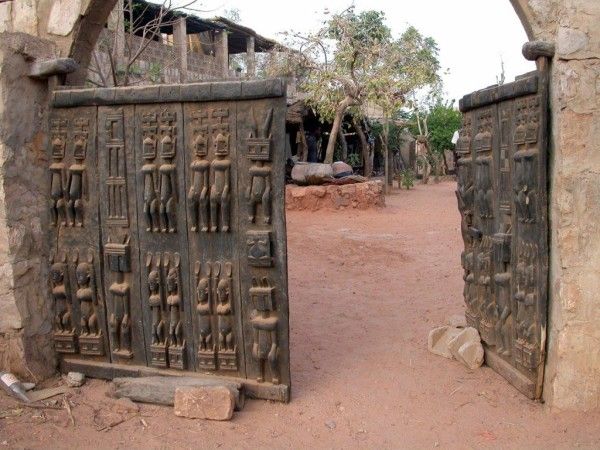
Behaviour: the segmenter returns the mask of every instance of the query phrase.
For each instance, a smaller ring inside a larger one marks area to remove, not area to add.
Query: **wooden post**
[[[217,68],[223,78],[229,78],[229,64],[228,41],[228,36],[227,31],[223,30],[215,31],[215,56]]]
[[[248,36],[246,39],[246,43],[247,47],[246,54],[247,76],[248,78],[252,78],[256,76],[256,70],[255,47],[255,40],[254,36]]]
[[[187,27],[186,18],[183,17],[174,22],[173,29],[173,33],[174,45],[176,49],[178,61],[178,66],[180,74],[180,82],[184,84],[187,80],[188,64],[187,49]]]

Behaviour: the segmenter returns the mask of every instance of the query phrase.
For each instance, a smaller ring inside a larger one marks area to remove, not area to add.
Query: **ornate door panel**
[[[53,244],[50,254],[49,287],[54,309],[54,338],[56,351],[62,355],[74,355],[85,360],[107,361],[109,357],[104,297],[101,285],[101,254],[99,248],[98,198],[97,187],[98,183],[96,137],[96,107],[81,107],[53,111],[50,121],[49,134],[50,159],[49,170],[49,239]]]
[[[117,107],[100,107],[98,111],[99,185],[101,236],[101,244],[104,255],[104,271],[103,284],[107,302],[107,317],[112,361],[122,364],[147,364],[147,359],[143,323],[144,317],[140,294],[140,269],[138,231],[138,218],[136,212],[136,204],[135,119],[133,106],[119,106]]]
[[[86,325],[68,326],[57,320],[56,349],[62,353],[61,370],[79,370],[91,376],[110,377],[118,375],[183,372],[193,376],[234,378],[242,382],[249,396],[288,401],[290,388],[288,328],[287,267],[284,202],[285,146],[285,88],[280,79],[248,82],[226,82],[135,88],[62,90],[55,92],[51,122],[50,215],[67,224],[50,228],[50,243],[55,250],[51,270],[51,298],[56,304],[57,315],[79,323],[94,311],[99,328],[88,338]],[[89,118],[87,161],[93,164],[82,169],[70,149],[86,133],[71,128],[70,119]],[[87,338],[96,350],[75,354]],[[77,175],[89,171],[82,195]]]
[[[279,288],[287,285],[287,262],[285,240],[285,215],[277,213],[278,206],[284,203],[285,182],[284,174],[279,168],[285,166],[285,153],[279,150],[283,145],[285,137],[285,128],[281,123],[285,114],[285,104],[274,104],[266,100],[242,102],[238,103],[238,128],[237,145],[241,152],[238,168],[238,184],[245,188],[237,190],[241,213],[239,218],[240,238],[241,285],[245,351],[247,377],[285,385],[290,383],[289,360],[288,300],[286,290]]]
[[[193,361],[193,337],[192,333],[190,291],[185,280],[189,280],[186,215],[184,170],[185,156],[182,104],[178,103],[153,105],[136,105],[135,110],[135,181],[137,197],[137,212],[139,243],[141,300],[148,364],[153,367],[185,370]]]
[[[202,372],[232,376],[245,376],[243,336],[241,332],[242,315],[241,315],[239,235],[240,206],[238,200],[238,168],[241,155],[237,142],[237,102],[208,102],[204,103],[188,103],[184,105],[186,150],[186,164],[185,177],[188,187],[186,192],[190,271],[189,285],[194,297],[193,323],[196,339],[196,369]]]
[[[457,197],[462,219],[462,232],[465,248],[462,257],[465,284],[464,291],[468,324],[479,330],[486,352],[486,362],[530,398],[539,398],[541,394],[545,355],[548,267],[547,170],[547,75],[543,70],[522,76],[512,83],[475,92],[462,98],[460,106],[463,114],[463,124],[456,150],[458,157],[458,182]]]

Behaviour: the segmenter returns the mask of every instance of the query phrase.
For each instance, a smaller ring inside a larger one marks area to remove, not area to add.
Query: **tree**
[[[333,123],[324,161],[331,164],[341,121],[348,111],[356,118],[355,125],[360,123],[365,105],[370,102],[380,106],[388,117],[403,104],[408,94],[437,80],[437,71],[439,67],[435,42],[430,38],[423,37],[414,27],[409,27],[398,39],[394,39],[390,29],[385,23],[385,14],[380,11],[369,10],[357,13],[353,6],[342,12],[331,16],[318,31],[306,35],[290,33],[292,39],[286,45],[294,50],[287,52],[287,70],[295,73],[299,79],[299,89],[306,93],[306,103],[315,109],[322,119]],[[368,147],[361,138],[365,163],[365,175],[370,175],[370,161]]]
[[[453,101],[445,101],[438,100],[435,104],[424,110],[419,111],[417,110],[413,113],[410,124],[410,130],[413,134],[424,136],[428,140],[431,150],[442,155],[444,150],[452,148],[452,137],[455,131],[460,128],[461,120],[461,113],[453,107]]]

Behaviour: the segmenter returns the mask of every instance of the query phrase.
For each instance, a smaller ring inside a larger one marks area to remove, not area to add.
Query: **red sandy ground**
[[[17,410],[13,401],[0,393],[0,416],[18,414],[0,420],[0,447],[13,448],[250,448],[598,448],[600,444],[600,414],[552,413],[548,407],[525,399],[487,367],[470,373],[458,363],[427,353],[427,333],[433,327],[444,323],[451,314],[462,313],[459,220],[451,181],[436,185],[420,186],[388,196],[385,210],[334,212],[292,212],[288,214],[293,398],[289,405],[251,400],[230,422],[220,423],[176,418],[169,407],[143,405],[139,414],[120,414],[114,411],[114,400],[105,396],[107,382],[93,380],[71,395],[75,428],[64,410]],[[107,431],[96,431],[123,418],[129,419]]]

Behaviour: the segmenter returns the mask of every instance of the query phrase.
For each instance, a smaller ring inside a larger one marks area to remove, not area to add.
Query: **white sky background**
[[[409,24],[414,26],[423,34],[434,38],[440,50],[441,69],[450,71],[444,77],[444,87],[448,98],[457,100],[467,93],[494,84],[501,71],[501,57],[504,61],[506,81],[512,81],[515,76],[535,69],[535,65],[521,57],[521,47],[527,40],[524,29],[508,0],[388,0],[384,1],[354,0],[357,11],[368,9],[383,10],[394,35],[399,35]],[[277,33],[292,30],[302,32],[314,31],[320,27],[325,6],[332,12],[342,11],[351,4],[352,0],[300,0],[295,2],[270,0],[201,0],[197,7],[208,12],[195,15],[208,18],[222,14],[225,9],[239,9],[241,24],[250,27],[263,36],[283,41],[283,37]],[[173,0],[173,4],[182,5],[190,0]]]

